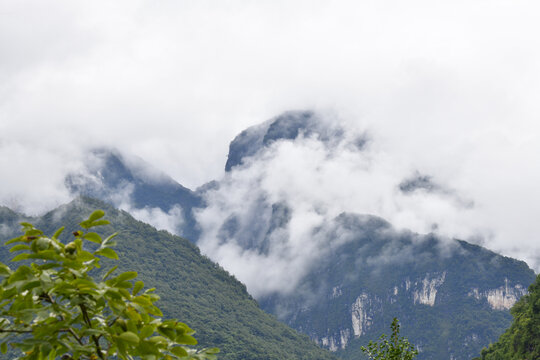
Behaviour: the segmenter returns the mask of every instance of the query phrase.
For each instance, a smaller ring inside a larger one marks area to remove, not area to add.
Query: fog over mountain
[[[207,206],[194,212],[202,231],[198,244],[203,251],[242,280],[256,297],[275,292],[285,293],[297,289],[298,282],[324,257],[353,238],[352,234],[336,222],[343,214],[366,214],[379,216],[400,229],[407,229],[423,234],[432,232],[450,238],[455,237],[475,242],[486,237],[486,232],[477,221],[477,209],[474,202],[447,183],[426,175],[420,175],[411,162],[398,163],[377,150],[376,141],[365,133],[355,133],[311,111],[285,113],[262,124],[245,130],[231,142],[226,175],[218,184],[202,194]],[[411,261],[414,255],[401,248],[389,249],[378,258],[368,260],[385,264],[396,262]]]
[[[209,207],[195,215],[203,225],[201,246],[226,261],[236,255],[248,270],[251,257],[268,265],[280,263],[297,272],[308,259],[291,261],[288,254],[323,251],[328,244],[313,238],[311,231],[344,212],[378,215],[399,228],[459,237],[524,260],[540,271],[538,215],[540,211],[539,118],[540,73],[539,6],[536,2],[478,1],[440,3],[429,1],[332,2],[316,1],[149,2],[139,1],[78,3],[58,0],[45,3],[36,1],[2,1],[0,14],[0,204],[33,214],[41,213],[73,198],[65,183],[67,174],[87,172],[88,150],[101,147],[117,148],[126,156],[137,156],[191,190],[216,179],[220,187],[203,191]],[[262,151],[248,151],[243,165],[232,159],[225,173],[227,149],[231,140],[244,130],[291,109],[311,110],[325,126],[282,141],[267,141]],[[238,251],[233,242],[242,242],[241,228],[250,223],[276,227],[271,233],[277,245],[262,252]],[[180,208],[160,212],[151,206],[139,214],[170,230],[179,226]],[[237,214],[238,231],[232,241],[219,244],[221,224],[217,219],[230,211]],[[271,221],[273,212],[290,216],[286,232]],[[248,208],[261,203],[261,214],[251,214]]]

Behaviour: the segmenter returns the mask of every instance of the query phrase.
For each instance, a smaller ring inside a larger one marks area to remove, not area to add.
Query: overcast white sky
[[[492,249],[525,259],[540,269],[540,161],[539,121],[540,109],[540,6],[537,1],[387,1],[109,1],[42,1],[0,0],[0,202],[39,212],[69,199],[61,185],[66,172],[80,165],[80,152],[94,145],[113,145],[149,161],[192,189],[203,183],[222,176],[229,143],[238,132],[289,109],[315,109],[332,112],[351,126],[371,132],[375,149],[385,164],[408,164],[448,184],[475,203],[475,214],[470,218],[490,236],[484,240]]]

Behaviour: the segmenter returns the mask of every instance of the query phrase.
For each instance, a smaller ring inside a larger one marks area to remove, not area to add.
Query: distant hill
[[[114,231],[119,232],[117,250],[120,257],[119,265],[122,270],[135,270],[148,287],[156,287],[161,298],[159,305],[166,317],[180,319],[197,331],[196,336],[201,346],[218,346],[221,350],[220,359],[276,359],[334,359],[331,354],[313,344],[307,336],[301,335],[261,310],[243,285],[216,264],[200,254],[196,246],[184,239],[164,231],[158,231],[149,225],[136,220],[126,212],[117,210],[101,201],[85,198],[79,198],[39,218],[27,218],[6,208],[0,208],[0,233],[2,241],[18,234],[18,222],[23,220],[32,222],[35,226],[50,234],[61,225],[66,226],[67,234],[78,228],[77,224],[96,209],[106,210],[106,218],[112,222],[102,231],[107,235]],[[0,260],[7,263],[11,256],[3,245],[0,249]]]

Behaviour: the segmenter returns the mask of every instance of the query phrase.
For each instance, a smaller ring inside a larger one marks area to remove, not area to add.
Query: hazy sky
[[[42,1],[0,0],[0,198],[0,203],[39,213],[70,198],[61,185],[66,172],[81,166],[80,154],[90,146],[111,145],[142,157],[190,188],[222,176],[229,142],[238,132],[289,109],[315,109],[329,113],[357,129],[368,131],[373,139],[373,150],[389,172],[403,164],[431,175],[475,203],[474,214],[467,218],[466,229],[481,228],[485,243],[495,250],[525,259],[540,269],[540,161],[540,100],[540,6],[537,1],[256,1]],[[372,192],[387,191],[374,182]],[[453,219],[457,229],[462,219]]]

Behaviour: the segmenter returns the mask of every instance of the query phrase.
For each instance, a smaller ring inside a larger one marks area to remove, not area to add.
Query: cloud
[[[12,225],[12,226],[5,224],[0,224],[0,237],[4,239],[7,238],[9,237],[7,236],[12,236],[16,235],[20,228],[20,226],[18,226]]]
[[[134,183],[124,180],[116,184],[105,184],[103,176],[99,176],[101,171],[114,171],[103,167],[105,158],[109,153],[101,154],[98,152],[85,157],[88,165],[88,161],[92,162],[95,167],[86,168],[81,172],[70,176],[71,185],[78,185],[82,187],[78,190],[83,189],[83,193],[95,194],[99,198],[112,204],[118,208],[129,212],[132,216],[138,220],[149,224],[160,230],[165,230],[175,234],[182,234],[181,230],[185,220],[182,208],[178,205],[174,205],[167,212],[157,207],[147,206],[141,207],[135,205],[133,195],[135,188]],[[159,182],[171,181],[151,167],[142,168],[143,164],[139,159],[134,158],[128,161],[129,170],[138,175],[137,181],[143,180]],[[123,161],[130,157],[122,157]],[[76,184],[77,180],[81,184]]]
[[[455,201],[444,193],[404,193],[398,189],[402,179],[410,174],[413,163],[400,163],[368,146],[359,148],[351,145],[360,135],[349,129],[340,142],[327,142],[318,135],[306,137],[301,134],[294,140],[278,140],[245,160],[243,165],[232,168],[215,189],[206,193],[207,208],[199,211],[196,216],[203,231],[199,244],[202,250],[245,283],[252,294],[260,296],[276,291],[287,292],[295,288],[299,281],[310,269],[313,264],[333,248],[354,238],[345,231],[336,230],[335,219],[344,213],[368,214],[380,216],[399,228],[425,233],[434,231],[446,236],[467,236],[482,231],[467,219],[473,209]]]
[[[156,207],[152,208],[150,207],[146,207],[138,209],[129,207],[120,207],[120,208],[130,213],[135,218],[151,225],[160,230],[165,230],[171,233],[178,233],[184,222],[183,217],[183,213],[181,207],[177,206],[172,207],[168,212],[166,212]]]
[[[23,212],[28,215],[37,215],[69,201],[71,197],[64,185],[64,178],[67,172],[79,169],[81,165],[75,155],[76,150],[68,148],[61,149],[45,145],[38,140],[29,139],[27,141],[5,140],[0,143],[0,167],[2,171],[1,180],[0,203],[16,211]]]
[[[536,214],[540,213],[539,125],[540,57],[538,2],[529,1],[457,1],[445,3],[424,0],[364,2],[343,1],[175,2],[132,1],[79,3],[57,0],[49,2],[8,0],[0,3],[0,157],[0,203],[35,215],[71,199],[63,185],[64,175],[84,168],[83,150],[96,146],[113,146],[144,159],[191,189],[222,176],[229,141],[242,130],[289,109],[331,110],[352,129],[367,130],[371,135],[369,159],[345,148],[332,155],[313,139],[304,139],[302,144],[283,144],[275,148],[275,160],[290,156],[292,161],[266,161],[275,171],[259,179],[261,189],[278,199],[288,195],[298,203],[299,220],[291,230],[301,234],[301,225],[310,226],[342,210],[360,210],[384,216],[397,225],[430,232],[435,223],[439,231],[462,237],[483,236],[486,247],[523,259],[532,259],[539,253]],[[474,204],[474,208],[460,208],[444,194],[400,194],[396,185],[416,171],[427,175]],[[331,198],[336,202],[322,215],[319,205]],[[240,182],[250,183],[247,169],[235,175]],[[299,193],[279,193],[288,181]],[[339,190],[369,189],[356,197]],[[307,179],[302,170],[317,175]],[[292,160],[306,164],[295,167]],[[317,161],[324,161],[317,171]]]

